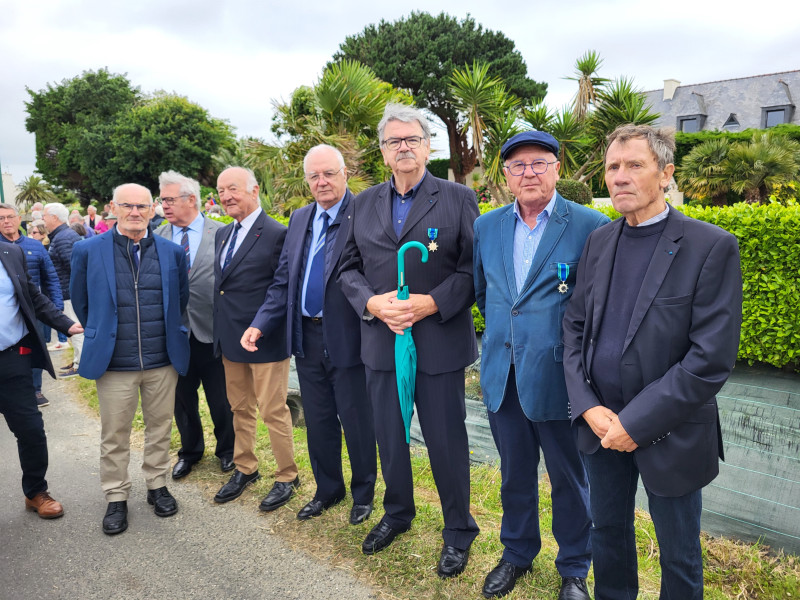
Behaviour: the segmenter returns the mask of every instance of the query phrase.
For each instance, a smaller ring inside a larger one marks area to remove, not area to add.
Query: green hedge
[[[427,167],[430,172],[435,176],[439,178],[448,180],[449,158],[438,158],[429,160]]]
[[[726,131],[710,130],[691,133],[676,132],[675,136],[676,144],[674,163],[677,166],[681,165],[684,157],[687,154],[697,145],[712,139],[726,138],[730,141],[750,141],[754,133],[764,130],[751,129],[747,129],[742,131]],[[782,124],[771,128],[769,131],[785,136],[796,141],[800,141],[800,125],[788,124]]]
[[[731,206],[715,207],[681,206],[676,208],[688,216],[717,225],[735,235],[739,243],[743,281],[743,316],[738,358],[751,364],[757,362],[800,371],[800,205],[791,202],[787,207],[776,203],[756,205],[740,203]],[[596,209],[613,219],[620,215],[611,206]],[[475,318],[476,331],[481,332],[485,327],[483,320]],[[473,307],[473,316],[479,315],[477,308]]]

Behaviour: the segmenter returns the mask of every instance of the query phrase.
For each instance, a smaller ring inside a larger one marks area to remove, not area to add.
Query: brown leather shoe
[[[46,519],[52,519],[60,517],[64,514],[63,506],[49,495],[48,491],[43,491],[38,494],[32,499],[25,498],[26,509],[32,511],[37,512],[40,517]]]

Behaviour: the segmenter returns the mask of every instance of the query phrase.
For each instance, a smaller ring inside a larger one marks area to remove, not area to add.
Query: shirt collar
[[[652,225],[661,221],[667,218],[669,211],[669,204],[667,204],[666,208],[658,214],[643,222],[638,224],[637,227],[643,227],[648,225]]]
[[[241,227],[247,230],[249,230],[252,226],[262,211],[260,206],[241,221]]]
[[[342,202],[347,192],[345,191],[341,199],[334,205],[328,209],[324,209],[317,203],[316,205],[315,220],[319,218],[322,212],[327,212],[329,219],[329,223],[331,223],[335,220],[342,205]]]
[[[544,218],[548,218],[548,219],[554,208],[556,199],[556,191],[554,191],[553,195],[548,203],[541,212],[537,216],[537,222]],[[513,211],[517,219],[524,222],[521,215],[519,207],[519,201],[515,198],[513,207]]]
[[[414,198],[418,190],[425,178],[427,174],[427,170],[425,170],[421,179],[414,185],[410,191],[405,194],[400,193],[395,186],[394,176],[392,176],[390,180],[390,184],[395,195],[406,198],[410,197]]]

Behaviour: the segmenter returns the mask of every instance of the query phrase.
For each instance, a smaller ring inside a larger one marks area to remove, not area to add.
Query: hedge
[[[738,358],[752,364],[757,362],[800,372],[800,205],[795,202],[785,206],[775,203],[761,205],[740,203],[724,207],[681,206],[676,208],[688,216],[717,225],[735,235],[739,244],[743,282],[743,317]],[[613,219],[620,216],[611,206],[596,209]],[[476,332],[484,331],[483,318],[475,320]],[[473,306],[473,316],[480,314]]]

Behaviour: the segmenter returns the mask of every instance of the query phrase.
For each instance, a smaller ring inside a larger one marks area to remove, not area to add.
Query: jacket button
[[[220,290],[220,295],[224,295],[224,290]]]
[[[592,337],[589,341],[590,345],[593,345],[594,344],[594,340]]]
[[[508,342],[505,343],[505,348],[510,348],[511,346],[512,345]]]
[[[517,310],[513,310],[511,314],[513,315],[511,316],[517,316],[519,315],[519,311]]]
[[[585,380],[587,384],[591,384],[590,378],[589,380],[588,378]]]

